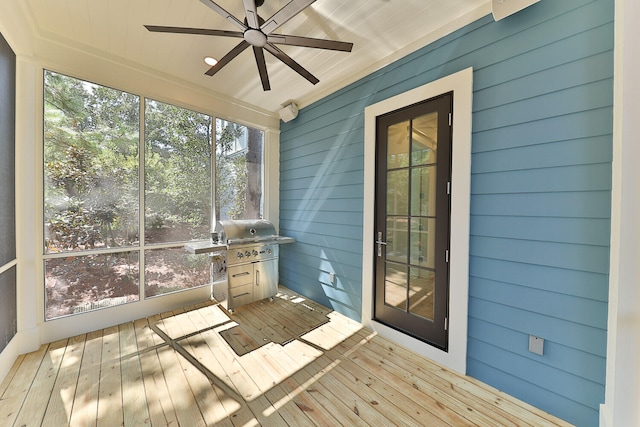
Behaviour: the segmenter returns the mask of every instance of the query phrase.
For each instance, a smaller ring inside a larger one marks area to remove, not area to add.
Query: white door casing
[[[362,298],[362,323],[367,328],[455,371],[466,374],[468,306],[470,191],[473,69],[468,68],[456,73],[369,106],[365,110],[363,249]],[[376,117],[421,101],[426,100],[451,91],[453,96],[452,161],[450,261],[450,295],[448,325],[449,337],[449,346],[448,353],[373,320],[374,282],[374,242]]]

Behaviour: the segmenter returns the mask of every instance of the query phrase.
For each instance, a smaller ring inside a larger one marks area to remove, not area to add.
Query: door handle
[[[385,245],[386,247],[387,243],[381,239],[383,238],[383,232],[378,232],[377,235],[377,239],[375,243],[376,243],[377,247],[377,256],[380,257],[382,256],[382,245]]]

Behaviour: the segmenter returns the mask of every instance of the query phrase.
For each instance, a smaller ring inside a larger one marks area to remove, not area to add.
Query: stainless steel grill
[[[278,266],[279,244],[294,243],[294,238],[277,235],[273,224],[266,220],[227,220],[218,222],[213,232],[211,241],[194,243],[187,245],[187,249],[194,253],[202,253],[209,252],[211,257],[211,275],[212,279],[211,290],[212,297],[216,300],[225,308],[231,312],[242,305],[267,298],[273,298],[277,292],[278,280]]]

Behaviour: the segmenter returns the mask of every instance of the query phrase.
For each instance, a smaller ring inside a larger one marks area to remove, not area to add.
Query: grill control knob
[[[272,250],[268,248],[266,251],[266,253],[270,255],[272,252]]]
[[[237,255],[238,258],[243,258],[244,254],[242,252],[238,252]]]
[[[259,254],[257,250],[254,249],[252,252],[253,257],[254,256],[257,256]]]
[[[246,257],[250,257],[251,255],[250,251],[246,251],[245,254]]]

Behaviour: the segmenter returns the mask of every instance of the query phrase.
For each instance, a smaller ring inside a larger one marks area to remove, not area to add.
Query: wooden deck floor
[[[186,426],[387,426],[564,426],[568,424],[473,379],[451,372],[364,329],[357,323],[280,287],[280,292],[273,302],[263,301],[239,308],[232,316],[213,303],[205,303],[41,346],[38,351],[20,356],[0,387],[0,426]]]

